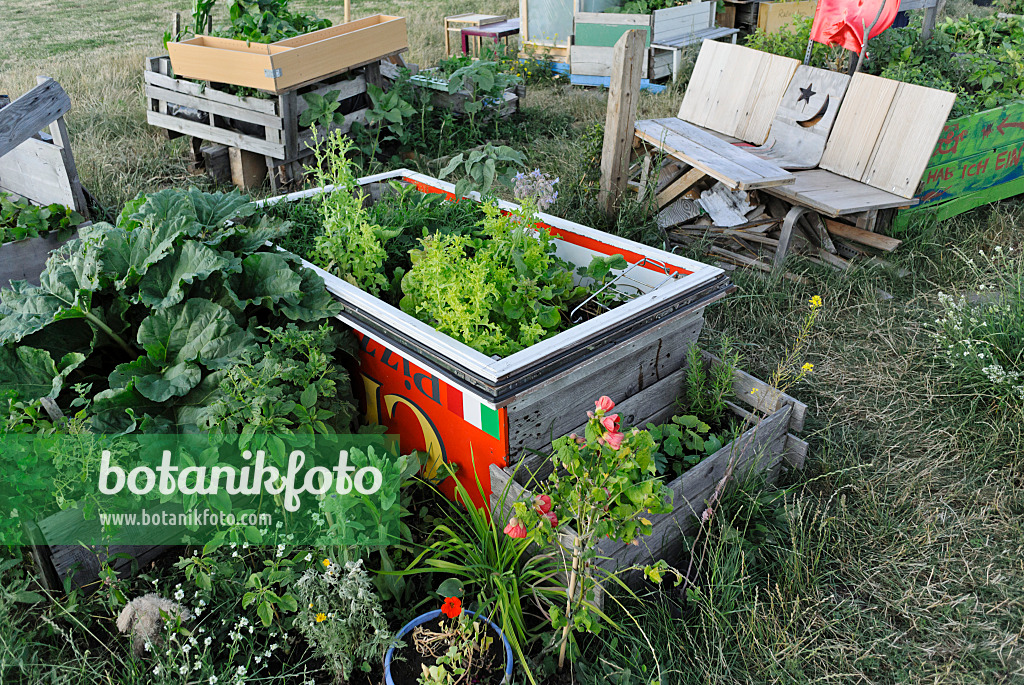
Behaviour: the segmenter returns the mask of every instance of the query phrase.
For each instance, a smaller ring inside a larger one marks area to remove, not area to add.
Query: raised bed
[[[358,71],[328,78],[318,83],[267,98],[237,96],[224,91],[216,84],[205,84],[174,76],[168,56],[147,59],[145,75],[148,123],[168,130],[172,137],[185,135],[264,156],[270,172],[282,167],[281,181],[288,183],[302,177],[302,160],[313,154],[308,144],[313,138],[313,129],[299,127],[298,118],[309,107],[302,94],[313,93],[323,95],[331,91],[339,91],[340,111],[346,117],[341,125],[318,129],[322,132],[330,130],[350,131],[353,122],[365,123],[367,107],[366,85],[380,79],[378,63],[362,67]],[[277,188],[278,174],[271,173],[272,186]]]
[[[808,445],[794,434],[803,430],[807,405],[738,369],[733,376],[733,390],[737,400],[729,407],[748,427],[740,436],[669,483],[674,495],[674,510],[671,514],[650,515],[654,531],[637,546],[606,540],[599,544],[600,558],[596,565],[609,571],[648,564],[661,558],[674,565],[683,559],[683,537],[693,533],[709,498],[728,469],[730,462],[734,462],[734,479],[740,480],[753,473],[763,473],[768,482],[776,482],[785,469],[802,469]],[[642,391],[617,403],[616,410],[623,418],[624,424],[642,427],[649,423],[664,423],[679,411],[674,401],[683,393],[686,370],[684,366]],[[529,497],[529,488],[551,473],[551,462],[545,454],[532,454],[516,466],[491,466],[491,510],[504,524],[512,514],[512,502]],[[635,587],[642,582],[642,573],[627,573],[624,580]],[[710,366],[722,363],[716,358],[704,353],[704,363]],[[553,435],[558,437],[571,431],[560,431]],[[583,430],[583,425],[574,427],[574,432]]]
[[[10,281],[24,280],[35,285],[39,285],[40,275],[51,252],[67,242],[77,237],[77,228],[66,236],[59,236],[58,232],[52,231],[44,236],[3,243],[0,247],[0,287],[6,287]],[[92,222],[84,222],[79,228],[88,225]]]
[[[766,33],[771,34],[777,33],[780,29],[791,24],[796,17],[813,17],[816,9],[816,0],[798,0],[794,1],[759,2],[758,7],[757,28]]]
[[[466,89],[461,90],[454,93],[449,92],[447,79],[436,75],[436,69],[428,69],[419,72],[410,78],[411,83],[418,87],[427,89],[431,91],[431,103],[435,108],[448,109],[454,113],[460,115],[465,113],[464,107],[466,103],[472,100],[472,94]],[[525,83],[507,87],[500,98],[491,98],[485,99],[485,106],[488,111],[483,116],[490,116],[490,112],[497,111],[497,115],[501,118],[507,118],[519,110],[521,98],[525,97]]]
[[[435,459],[460,465],[460,478],[472,494],[477,492],[474,474],[478,474],[486,493],[490,492],[489,465],[505,466],[516,461],[525,450],[545,448],[553,437],[570,431],[595,397],[605,394],[626,400],[682,368],[688,345],[696,340],[702,328],[704,307],[732,290],[727,276],[719,269],[546,214],[538,215],[556,239],[558,256],[585,267],[594,255],[622,254],[629,263],[641,265],[631,273],[642,283],[643,295],[506,358],[490,358],[339,278],[307,263],[323,277],[328,290],[345,306],[338,318],[354,330],[360,342],[359,368],[368,420],[382,423],[401,436],[403,450],[426,450]],[[424,192],[442,193],[454,201],[454,185],[403,169],[360,180],[373,199],[384,183],[394,180],[415,185]],[[264,201],[270,203],[304,198],[323,191],[312,190]],[[516,204],[498,202],[502,209],[516,209]],[[428,475],[437,469],[436,463],[427,467]]]
[[[912,209],[901,211],[897,216],[897,224],[904,224],[916,215],[929,212],[941,221],[984,204],[1004,199],[1024,193],[1024,100],[1007,105],[951,120],[947,122],[928,162],[915,198],[921,203]]]
[[[385,15],[374,15],[355,21],[349,22],[269,44],[264,44],[211,36],[200,36],[181,42],[169,42],[167,46],[175,73],[188,78],[248,87],[278,94],[321,81],[326,78],[380,60],[384,55],[393,54],[409,49],[405,18]]]

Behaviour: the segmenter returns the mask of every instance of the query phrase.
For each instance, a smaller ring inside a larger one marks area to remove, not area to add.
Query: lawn
[[[628,598],[614,616],[623,628],[584,639],[576,676],[583,683],[765,683],[1024,683],[1024,400],[997,396],[946,355],[947,343],[935,337],[946,314],[940,294],[975,296],[994,284],[1019,300],[1024,283],[1024,203],[1018,199],[983,208],[942,223],[910,225],[889,267],[859,263],[844,273],[794,257],[788,269],[807,278],[803,285],[738,269],[731,275],[739,290],[709,308],[701,345],[712,350],[726,337],[740,354],[740,369],[768,379],[792,343],[814,295],[824,304],[805,346],[813,371],[787,391],[807,404],[810,456],[805,471],[767,499],[751,487],[729,497],[711,541],[700,583],[684,596]],[[82,181],[112,217],[136,193],[193,185],[210,190],[210,181],[189,169],[185,143],[146,125],[142,89],[143,59],[161,53],[172,10],[187,11],[188,3],[145,0],[8,3],[0,29],[0,92],[17,95],[32,87],[38,74],[53,76],[69,91],[73,105],[67,121]],[[32,572],[28,563],[0,565],[0,683],[165,683],[130,654],[129,642],[107,639],[118,607],[79,595],[33,603],[18,601]],[[616,222],[600,218],[592,192],[594,160],[601,147],[587,135],[604,118],[606,95],[552,82],[529,87],[522,113],[521,139],[508,141],[527,156],[527,166],[560,177],[561,196],[550,213],[639,239],[652,238],[626,211]],[[442,56],[441,16],[472,10],[518,14],[517,3],[425,0],[352,1],[355,18],[382,11],[408,17],[412,62],[429,65]],[[639,119],[675,114],[682,90],[681,85],[640,99]],[[181,572],[170,567],[147,571],[132,591],[186,584]],[[1002,320],[1018,352],[1024,335],[1024,315],[1019,307]],[[296,6],[340,22],[342,4],[296,0]],[[314,660],[306,660],[311,679],[329,683]],[[285,682],[264,672],[256,682]]]

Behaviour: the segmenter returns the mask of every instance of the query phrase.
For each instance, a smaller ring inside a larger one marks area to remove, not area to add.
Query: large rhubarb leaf
[[[301,298],[294,304],[287,302],[282,302],[279,306],[280,312],[293,321],[316,322],[328,317],[336,316],[342,309],[341,305],[326,289],[323,279],[313,269],[302,269],[301,274],[301,284],[299,288]]]
[[[180,303],[185,296],[184,286],[192,284],[196,280],[202,280],[217,272],[232,273],[241,269],[241,262],[236,258],[226,256],[200,243],[188,240],[175,250],[174,255],[153,266],[139,282],[138,300],[154,309],[161,309]]]
[[[254,343],[254,337],[236,324],[232,315],[227,309],[210,301],[190,299],[184,303],[155,313],[146,318],[140,325],[137,338],[153,363],[162,366],[169,366],[185,362],[199,362],[209,369],[225,368],[240,357],[243,352]]]
[[[165,402],[171,398],[185,395],[199,383],[202,377],[202,371],[198,365],[193,362],[181,362],[165,368],[158,367],[146,355],[133,362],[118,365],[108,378],[111,389],[122,389],[133,383],[138,392],[148,399],[158,402]]]
[[[230,276],[226,284],[229,294],[239,308],[243,309],[250,304],[261,304],[269,307],[283,300],[290,303],[300,300],[301,276],[291,268],[284,256],[275,253],[263,252],[250,255],[243,260],[241,273]]]
[[[43,397],[55,397],[59,394],[65,377],[85,360],[85,356],[77,353],[66,355],[58,366],[47,351],[24,346],[0,346],[0,390],[14,392],[18,397],[29,400],[33,400]]]

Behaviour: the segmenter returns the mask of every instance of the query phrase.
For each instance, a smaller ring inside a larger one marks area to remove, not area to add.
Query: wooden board
[[[644,42],[648,47],[651,42],[651,34],[650,25],[645,26],[626,23],[618,24],[596,23],[585,23],[577,20],[575,25],[574,46],[613,47],[626,31],[637,29],[645,30]]]
[[[69,111],[71,104],[70,98],[57,82],[51,79],[47,79],[0,110],[0,157],[2,157]]]
[[[712,28],[714,24],[715,2],[704,0],[680,6],[653,11],[653,42],[664,44],[674,44],[678,41],[683,40],[702,30]]]
[[[955,94],[859,73],[853,78],[821,161],[822,168],[906,198],[913,196],[954,102]]]
[[[880,189],[909,198],[913,197],[932,151],[957,97],[953,93],[906,83],[900,83],[879,137],[861,181]]]
[[[870,159],[895,96],[899,83],[889,79],[857,73],[852,80],[828,141],[820,163],[821,168],[851,179],[860,180],[868,169]]]
[[[961,159],[972,157],[980,153],[1007,147],[1019,142],[1024,142],[1024,101],[1018,101],[1004,106],[953,119],[947,121],[928,161],[927,169]]]
[[[275,93],[281,93],[366,64],[408,49],[408,41],[405,18],[385,15],[375,15],[363,19],[331,27],[267,45],[202,35],[186,41],[168,43],[168,49],[175,74],[189,78],[250,87]]]
[[[925,170],[916,198],[920,201],[922,207],[929,206],[1005,184],[1024,177],[1024,141],[1018,141],[1007,146],[939,164]]]
[[[0,159],[0,190],[26,198],[38,204],[58,203],[70,207],[77,207],[74,190],[65,165],[62,149],[55,144],[35,139],[28,139]]]
[[[791,24],[796,17],[813,17],[817,6],[816,0],[803,0],[792,2],[760,2],[758,12],[758,29],[769,34],[774,34]]]
[[[828,219],[825,223],[829,232],[837,236],[884,251],[893,251],[903,242],[891,237],[868,231],[836,221]]]
[[[614,47],[598,47],[574,45],[570,49],[570,62],[571,74],[575,76],[586,76],[607,77],[611,76],[614,59]],[[641,67],[642,78],[648,78],[648,59],[643,59]]]
[[[718,138],[680,119],[667,118],[637,122],[635,130],[638,137],[664,151],[671,156],[717,179],[731,189],[747,190],[795,182],[793,175],[772,164]]]
[[[46,236],[5,243],[0,248],[0,287],[8,287],[10,281],[25,280],[34,285],[39,285],[40,276],[51,251],[59,247],[68,241],[77,237],[77,230],[63,239],[55,232],[51,232]]]
[[[769,54],[741,46],[713,41],[704,41],[677,117],[691,123],[758,145],[766,140],[772,119],[798,65],[798,60]]]
[[[799,65],[778,107],[765,146],[749,150],[754,154],[771,161],[784,169],[811,169],[818,166],[850,81],[849,75],[804,65]]]
[[[765,188],[766,192],[795,204],[803,205],[834,218],[871,210],[909,207],[916,204],[916,200],[889,193],[865,184],[822,169],[792,172],[796,179],[795,184]]]

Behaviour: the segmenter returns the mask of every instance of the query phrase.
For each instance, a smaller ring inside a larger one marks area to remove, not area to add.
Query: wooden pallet
[[[380,64],[374,63],[302,88],[264,98],[237,96],[224,91],[218,84],[205,84],[174,77],[168,56],[147,58],[145,76],[148,123],[166,129],[171,137],[190,136],[193,140],[193,150],[198,154],[200,141],[206,141],[245,151],[263,157],[274,189],[303,178],[303,162],[313,153],[309,146],[314,134],[312,129],[299,127],[298,118],[309,107],[302,95],[312,93],[323,95],[331,91],[339,91],[340,111],[345,114],[345,123],[319,129],[320,134],[336,130],[348,132],[354,122],[366,123],[366,83],[381,83]]]

